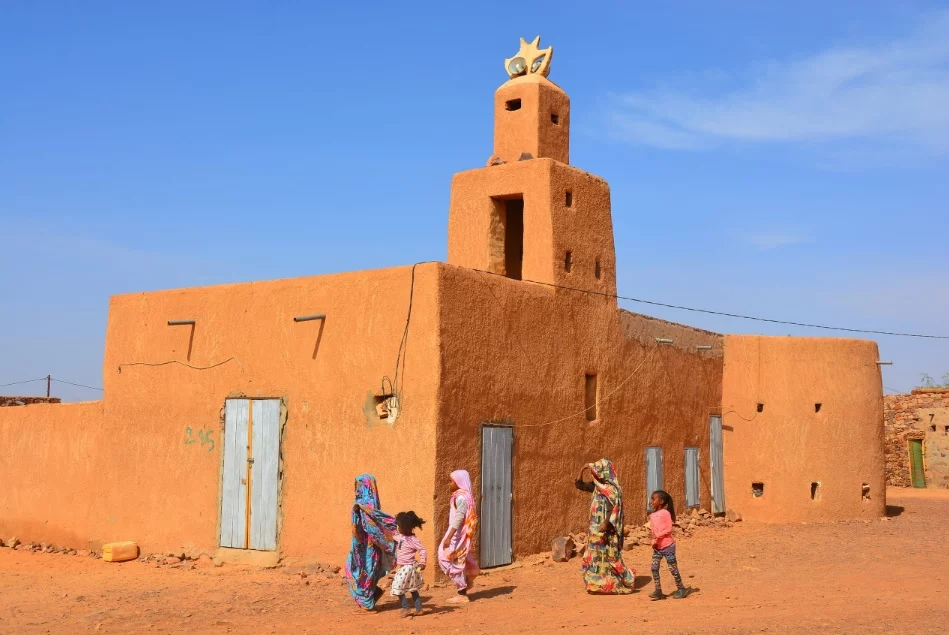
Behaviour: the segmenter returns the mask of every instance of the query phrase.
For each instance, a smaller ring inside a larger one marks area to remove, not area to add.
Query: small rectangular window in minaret
[[[595,421],[597,418],[597,374],[585,374],[585,412],[587,421]]]
[[[508,111],[515,111],[521,109],[521,99],[516,99],[508,100],[505,104],[505,109]]]
[[[600,260],[598,257],[595,261],[595,267],[594,271],[596,279],[600,279],[602,274],[601,269],[601,265]]]
[[[559,115],[557,114],[552,113],[551,116],[551,120],[554,125],[559,125],[560,120],[559,119]]]
[[[565,194],[565,205],[567,208],[571,208],[573,204],[573,198],[572,191],[566,191]]]
[[[565,267],[565,271],[568,273],[572,270],[572,251],[566,251],[565,257],[565,261],[564,265]]]

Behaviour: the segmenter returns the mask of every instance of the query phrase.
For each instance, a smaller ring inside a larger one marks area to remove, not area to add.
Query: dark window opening
[[[821,409],[822,405],[821,403],[815,403],[815,413],[819,413]]]
[[[572,268],[572,251],[566,251],[565,258],[565,262],[564,264],[566,272],[571,272]]]
[[[752,493],[753,497],[762,497],[764,492],[764,483],[760,482],[752,482]]]
[[[595,421],[597,418],[597,374],[585,374],[585,407],[586,419],[589,421]]]
[[[758,413],[762,413],[764,409],[764,404],[762,403],[758,403],[757,406],[757,411]]]
[[[862,501],[870,501],[870,487],[868,483],[862,483]]]
[[[820,496],[820,482],[812,482],[810,486],[810,494],[811,500],[819,500]]]
[[[931,431],[934,432],[936,431],[936,425],[931,425]]]
[[[948,434],[949,434],[949,425],[945,425],[947,426],[944,426],[944,432]]]
[[[521,109],[521,99],[516,99],[508,100],[505,105],[506,110],[511,111],[515,111]]]
[[[572,192],[570,191],[566,191],[565,196],[565,205],[567,208],[571,208],[573,203],[573,199]]]
[[[523,215],[524,203],[523,198],[494,199],[494,213],[491,224],[489,242],[489,271],[514,279],[520,280],[522,276],[522,269],[524,245],[523,236],[524,232]]]
[[[559,115],[551,113],[551,120],[554,125],[559,125]]]
[[[599,259],[596,259],[595,264],[595,271],[594,271],[596,279],[601,279],[601,264]]]

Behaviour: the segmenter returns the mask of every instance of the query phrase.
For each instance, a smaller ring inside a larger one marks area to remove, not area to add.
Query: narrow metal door
[[[722,418],[718,415],[711,415],[710,420],[710,457],[711,479],[712,509],[713,513],[722,513],[726,512],[724,486],[723,445],[722,430]]]
[[[685,450],[685,490],[686,508],[700,507],[699,478],[699,448],[695,447],[687,447]]]
[[[645,456],[646,464],[646,505],[647,511],[654,511],[651,502],[651,494],[655,491],[663,489],[663,480],[662,447],[647,447]]]
[[[258,550],[276,550],[277,506],[277,482],[278,472],[280,400],[254,400],[253,405],[252,450],[251,479],[250,548]]]
[[[227,400],[225,408],[225,422],[220,543],[222,547],[245,548],[247,507],[247,454],[248,450],[249,400]]]
[[[923,458],[922,439],[910,439],[909,444],[911,479],[912,487],[917,488],[926,488]]]
[[[480,554],[480,565],[485,568],[505,565],[512,563],[512,463],[513,429],[509,427],[483,426],[482,431]]]
[[[225,419],[220,543],[222,547],[268,550],[276,549],[280,400],[268,400],[228,399],[225,406]]]

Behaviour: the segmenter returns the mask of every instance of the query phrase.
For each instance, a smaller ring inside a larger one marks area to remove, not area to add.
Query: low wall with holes
[[[773,337],[732,335],[725,338],[725,367],[723,379],[723,433],[726,507],[739,511],[745,519],[779,522],[810,521],[879,517],[885,513],[882,386],[876,342],[850,339]]]

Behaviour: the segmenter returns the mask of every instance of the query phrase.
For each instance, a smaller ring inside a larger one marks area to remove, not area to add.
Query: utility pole
[[[46,397],[49,398],[50,396],[50,391],[51,375],[47,375],[47,392]]]

